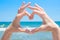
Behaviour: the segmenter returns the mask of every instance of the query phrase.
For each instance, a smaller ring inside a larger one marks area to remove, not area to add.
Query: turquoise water
[[[42,32],[38,32],[33,34],[30,34],[22,32],[18,32],[12,33],[11,38],[10,36],[10,40],[52,40],[53,39],[52,34],[52,33],[47,31],[43,32],[42,30]],[[30,28],[34,28],[38,27],[43,23],[41,22],[21,22],[20,24],[22,28],[28,28],[26,27]],[[11,22],[0,22],[0,28],[7,28],[8,26]],[[1,39],[4,33],[5,32],[0,30],[0,39]],[[60,22],[56,22],[59,26],[60,26]]]
[[[23,27],[29,26],[30,27],[38,27],[43,23],[41,22],[20,22],[20,26]],[[8,25],[12,22],[0,22],[0,28],[4,28],[8,27]]]
[[[25,26],[34,27],[38,27],[43,23],[41,22],[22,22],[20,23],[21,27],[27,27]],[[8,25],[12,22],[0,22],[0,28],[4,28],[8,27]],[[60,26],[60,21],[56,21],[58,22],[54,22]]]

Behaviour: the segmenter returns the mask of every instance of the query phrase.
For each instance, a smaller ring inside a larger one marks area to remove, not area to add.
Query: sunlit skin
[[[18,13],[13,21],[6,30],[1,40],[9,40],[10,37],[13,32],[28,32],[30,30],[24,29],[21,28],[19,23],[22,17],[26,15],[26,16],[30,17],[30,15],[25,9],[26,7],[30,5],[30,1],[29,3],[24,5],[24,2],[20,8],[19,7]]]
[[[58,25],[47,15],[43,8],[42,8],[37,4],[35,4],[35,7],[30,6],[27,8],[31,8],[29,9],[33,10],[33,12],[31,16],[34,17],[35,14],[39,15],[39,17],[41,17],[43,21],[43,24],[38,28],[32,30],[31,33],[33,33],[43,31],[51,31],[53,36],[53,40],[60,40],[60,29]]]
[[[42,9],[39,5],[35,4],[35,7],[30,6],[30,2],[27,4],[23,3],[21,7],[19,8],[18,13],[13,21],[6,30],[2,38],[2,40],[9,40],[10,37],[13,32],[25,32],[31,34],[33,34],[37,32],[44,31],[51,31],[53,36],[53,40],[60,40],[60,29],[58,25],[47,15],[43,8]],[[21,28],[19,23],[23,16],[25,16],[25,15],[29,17],[30,21],[31,20],[33,19],[35,14],[36,14],[40,17],[42,18],[43,22],[43,24],[38,28],[34,29],[31,31],[30,31],[27,29],[23,29]],[[26,7],[27,9],[27,7],[31,9],[32,11],[33,9],[33,13],[31,14],[28,13],[25,9]]]

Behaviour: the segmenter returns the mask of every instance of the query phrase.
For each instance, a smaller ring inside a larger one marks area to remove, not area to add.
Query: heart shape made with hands
[[[36,12],[36,10],[40,9],[35,7],[29,6],[28,7],[29,9],[33,10],[32,14],[29,13],[25,10],[22,12],[26,13],[22,15],[24,16],[27,15],[31,21],[32,20],[33,20],[35,13],[37,13],[39,17],[39,14]],[[27,8],[27,6],[23,8],[27,9],[25,8]],[[38,12],[40,12],[39,10]],[[35,10],[35,11],[34,11],[34,10]]]
[[[37,4],[36,3],[34,7],[30,6],[30,3],[26,4],[24,2],[20,8],[19,7],[18,13],[18,17],[17,15],[18,19],[18,23],[20,19],[21,20],[22,17],[26,15],[29,17],[29,21],[31,19],[32,20],[33,19],[35,14],[36,14],[42,18],[45,14],[44,10],[42,9],[44,8],[42,8]],[[33,11],[32,14],[28,14],[30,13],[28,12],[24,9],[28,8],[32,10]]]

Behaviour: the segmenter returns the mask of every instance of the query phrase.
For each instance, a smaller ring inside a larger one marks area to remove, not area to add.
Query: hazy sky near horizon
[[[21,5],[23,1],[27,2],[25,3],[31,2],[31,4],[33,7],[35,3],[36,3],[42,7],[42,9],[43,7],[46,12],[50,17],[51,18],[55,21],[60,21],[60,0],[4,0],[0,0],[0,22],[5,21],[13,21],[17,13],[18,9]],[[28,20],[30,19],[26,16],[23,17],[21,21],[41,21],[42,19],[37,15],[35,15],[33,20]],[[27,8],[28,12],[32,13],[32,11],[28,9]]]

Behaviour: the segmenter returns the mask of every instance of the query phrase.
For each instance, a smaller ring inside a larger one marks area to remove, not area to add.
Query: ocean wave
[[[5,28],[0,28],[0,31],[5,31],[7,29]]]
[[[27,26],[24,28],[22,29],[27,29],[31,31],[32,30],[36,28],[37,27],[31,27]]]
[[[5,26],[5,24],[1,24],[3,25],[0,25],[0,28],[4,28]]]
[[[22,29],[27,29],[31,31],[32,30],[36,28],[37,27],[31,27],[27,26],[24,28]],[[5,28],[0,28],[0,31],[5,31],[7,29]]]

